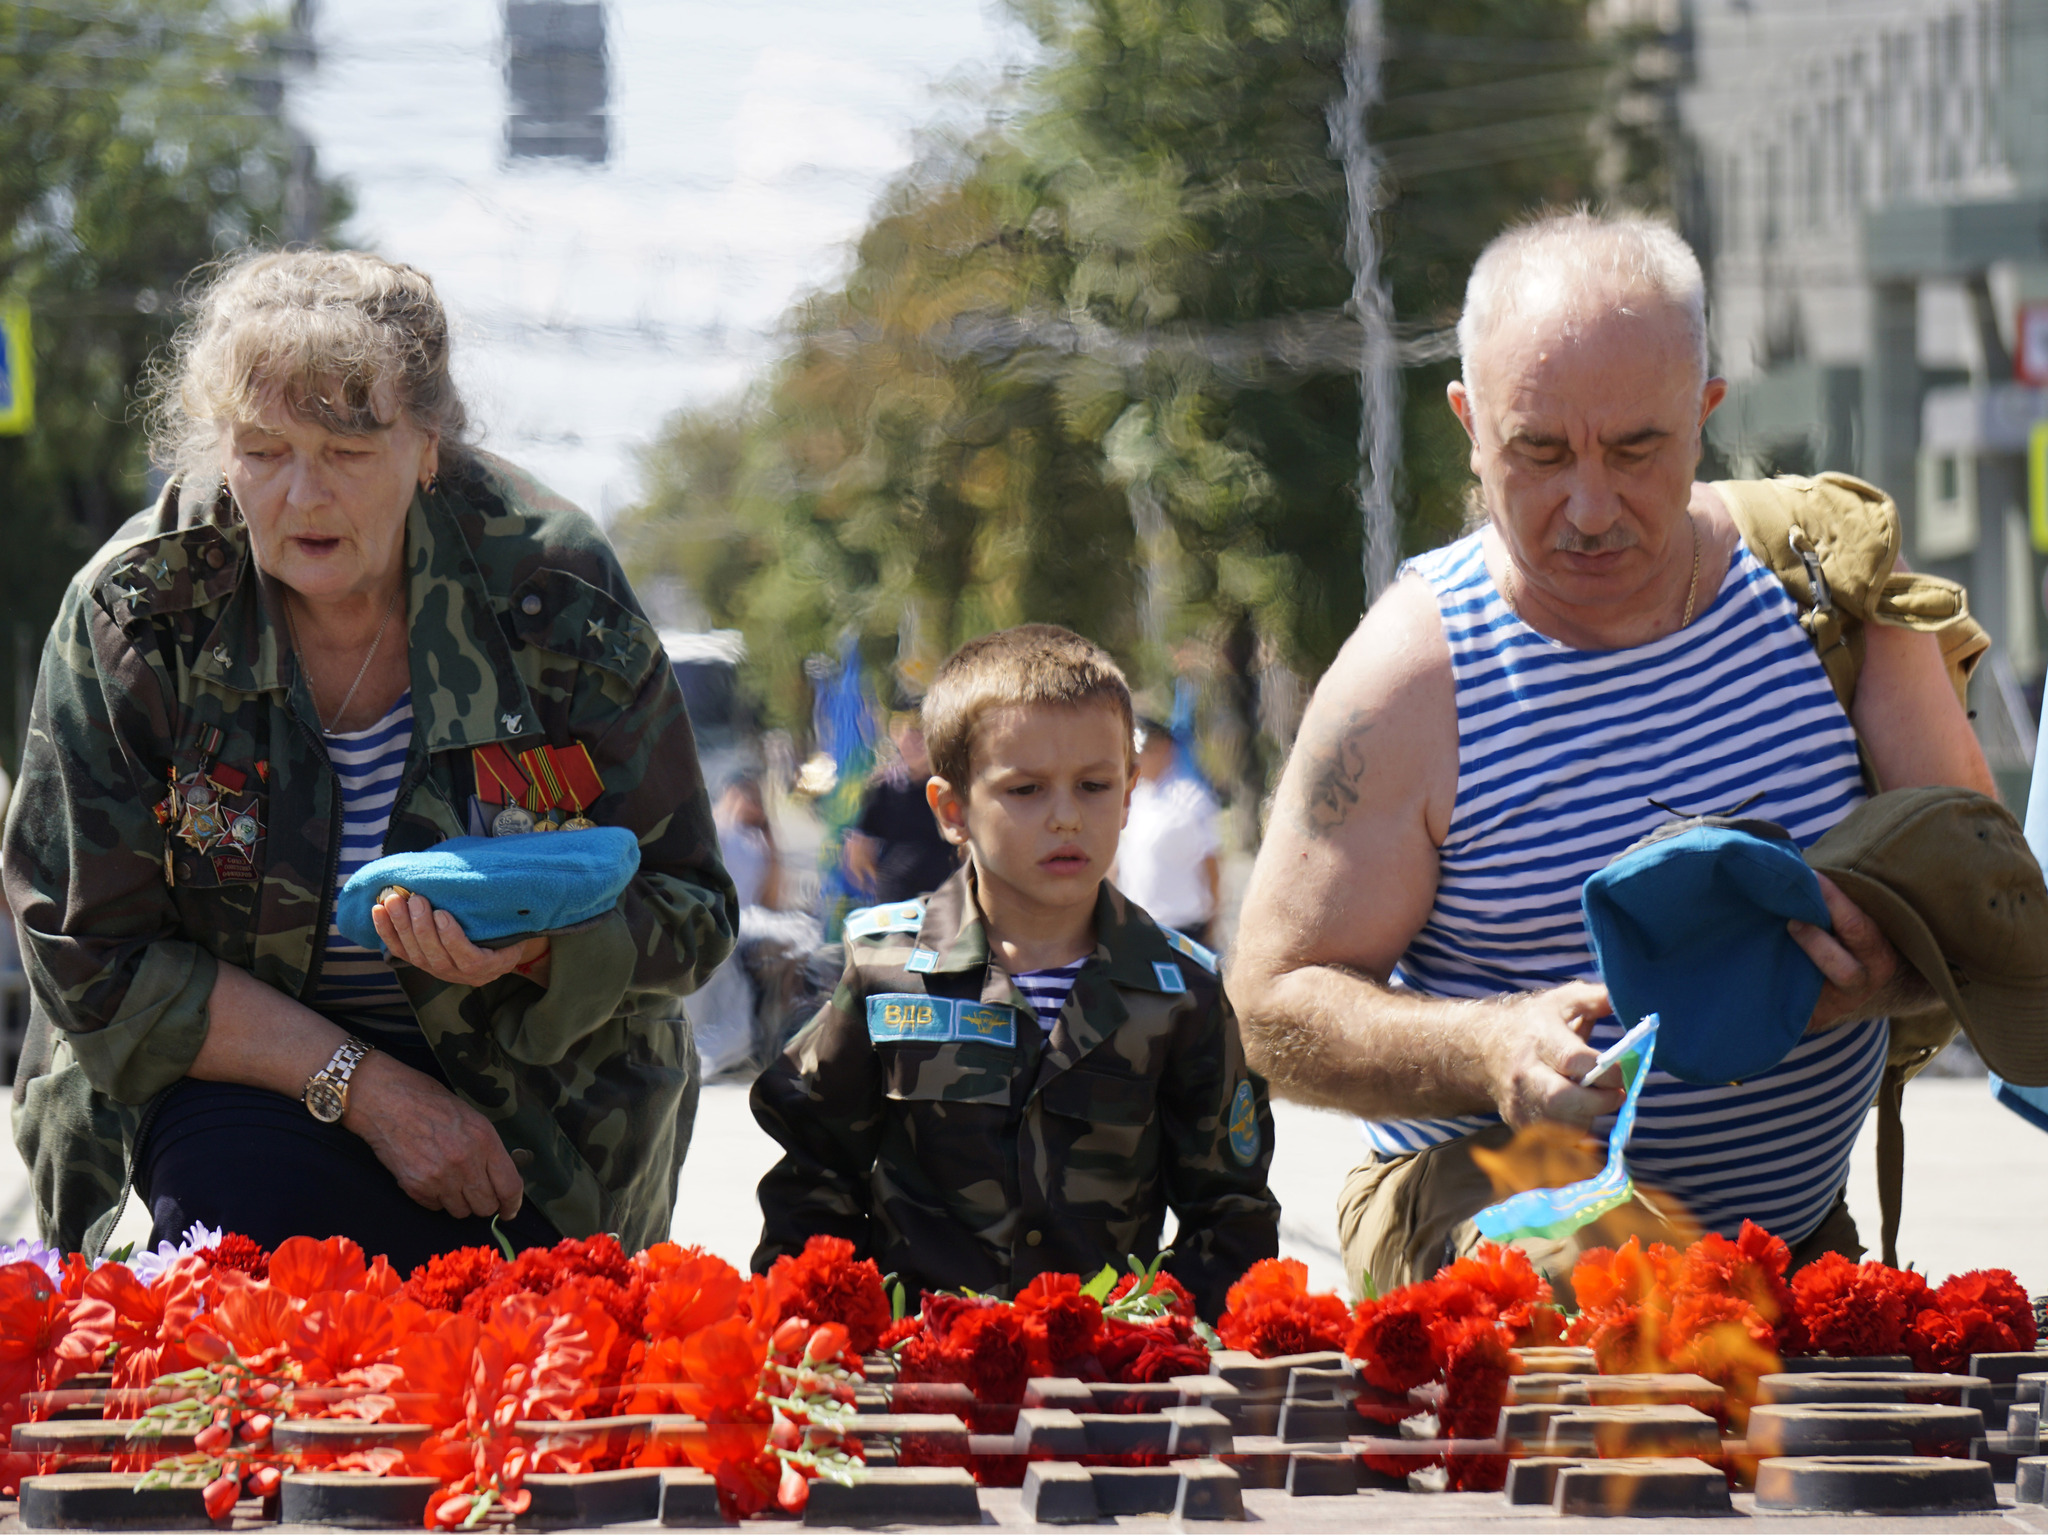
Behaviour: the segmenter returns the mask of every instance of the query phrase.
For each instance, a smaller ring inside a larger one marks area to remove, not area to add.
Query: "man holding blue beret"
[[[1732,811],[1780,826],[1806,848],[1880,787],[1993,787],[1955,686],[1983,643],[1955,587],[1896,569],[1897,515],[1879,491],[1843,476],[1715,486],[1694,482],[1704,424],[1727,388],[1708,373],[1704,281],[1691,249],[1661,224],[1578,213],[1546,218],[1501,235],[1475,265],[1459,330],[1464,372],[1448,399],[1471,439],[1485,522],[1468,537],[1409,562],[1320,683],[1284,777],[1248,896],[1228,982],[1251,1060],[1277,1094],[1360,1114],[1372,1150],[1339,1204],[1347,1271],[1382,1288],[1425,1276],[1477,1238],[1469,1217],[1501,1193],[1489,1174],[1521,1127],[1587,1128],[1617,1108],[1619,1090],[1579,1081],[1619,1033],[1580,911],[1586,879],[1676,813]],[[1827,927],[1795,922],[1790,933],[1825,979],[1802,1038],[1777,1065],[1739,1083],[1700,1084],[1652,1073],[1628,1156],[1639,1187],[1659,1191],[1658,1208],[1623,1207],[1627,1229],[1664,1237],[1753,1219],[1792,1243],[1796,1259],[1861,1250],[1842,1195],[1852,1144],[1888,1070],[1889,1017],[1933,1008],[1937,999],[1864,909],[1823,878]],[[1561,1279],[1575,1249],[1530,1253]],[[1895,604],[1902,583],[1926,602]]]

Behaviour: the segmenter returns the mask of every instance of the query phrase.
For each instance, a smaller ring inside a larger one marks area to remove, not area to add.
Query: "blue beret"
[[[1735,826],[1700,822],[1662,833],[1635,845],[1586,880],[1581,902],[1591,943],[1618,1018],[1628,1027],[1654,1011],[1661,1017],[1655,1067],[1683,1080],[1704,1085],[1743,1081],[1781,1062],[1800,1040],[1823,986],[1823,976],[1785,930],[1794,917],[1824,929],[1831,927],[1818,882],[1796,845],[1761,822]]]
[[[423,851],[389,855],[367,864],[345,883],[337,904],[336,924],[350,940],[372,951],[384,948],[371,920],[371,910],[386,887],[400,886],[454,916],[471,942],[482,943],[572,927],[610,911],[639,866],[640,852],[636,835],[620,827],[595,827],[496,837],[456,837]]]

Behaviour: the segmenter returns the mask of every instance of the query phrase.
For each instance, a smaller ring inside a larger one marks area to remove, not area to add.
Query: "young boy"
[[[759,1187],[765,1226],[756,1271],[821,1232],[847,1237],[906,1286],[1013,1295],[1040,1272],[1091,1273],[1158,1253],[1166,1208],[1179,1219],[1168,1269],[1193,1292],[1204,1317],[1220,1313],[1227,1289],[1255,1260],[1276,1254],[1278,1205],[1267,1186],[1273,1127],[1264,1084],[1250,1072],[1209,951],[1159,926],[1107,884],[1134,777],[1132,702],[1124,677],[1104,651],[1064,628],[1029,624],[969,642],[944,665],[923,705],[932,769],[927,796],[947,840],[968,850],[962,870],[926,898],[855,913],[846,924],[848,965],[837,993],[753,1087],[754,1115],[786,1152]]]

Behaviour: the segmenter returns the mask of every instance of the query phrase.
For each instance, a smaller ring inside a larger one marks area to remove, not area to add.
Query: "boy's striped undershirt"
[[[1031,1003],[1044,1033],[1049,1036],[1053,1031],[1075,982],[1088,957],[1084,956],[1064,966],[1013,975],[1012,981]]]

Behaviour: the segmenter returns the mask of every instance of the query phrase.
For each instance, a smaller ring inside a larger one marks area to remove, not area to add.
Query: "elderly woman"
[[[695,1053],[679,1002],[729,953],[737,919],[680,694],[661,646],[593,522],[504,463],[467,446],[442,306],[424,274],[358,252],[244,256],[200,292],[160,384],[158,448],[177,470],[155,507],[131,521],[73,582],[46,649],[3,859],[35,1000],[14,1120],[47,1241],[97,1252],[131,1185],[146,1203],[159,1241],[202,1221],[272,1245],[289,1235],[346,1235],[403,1268],[502,1230],[523,1246],[611,1230],[632,1249],[665,1236],[695,1108]],[[640,838],[641,866],[612,911],[575,928],[486,949],[420,898],[389,892],[373,916],[384,953],[355,946],[334,927],[337,890],[367,860],[461,836],[581,822],[626,827]]]

